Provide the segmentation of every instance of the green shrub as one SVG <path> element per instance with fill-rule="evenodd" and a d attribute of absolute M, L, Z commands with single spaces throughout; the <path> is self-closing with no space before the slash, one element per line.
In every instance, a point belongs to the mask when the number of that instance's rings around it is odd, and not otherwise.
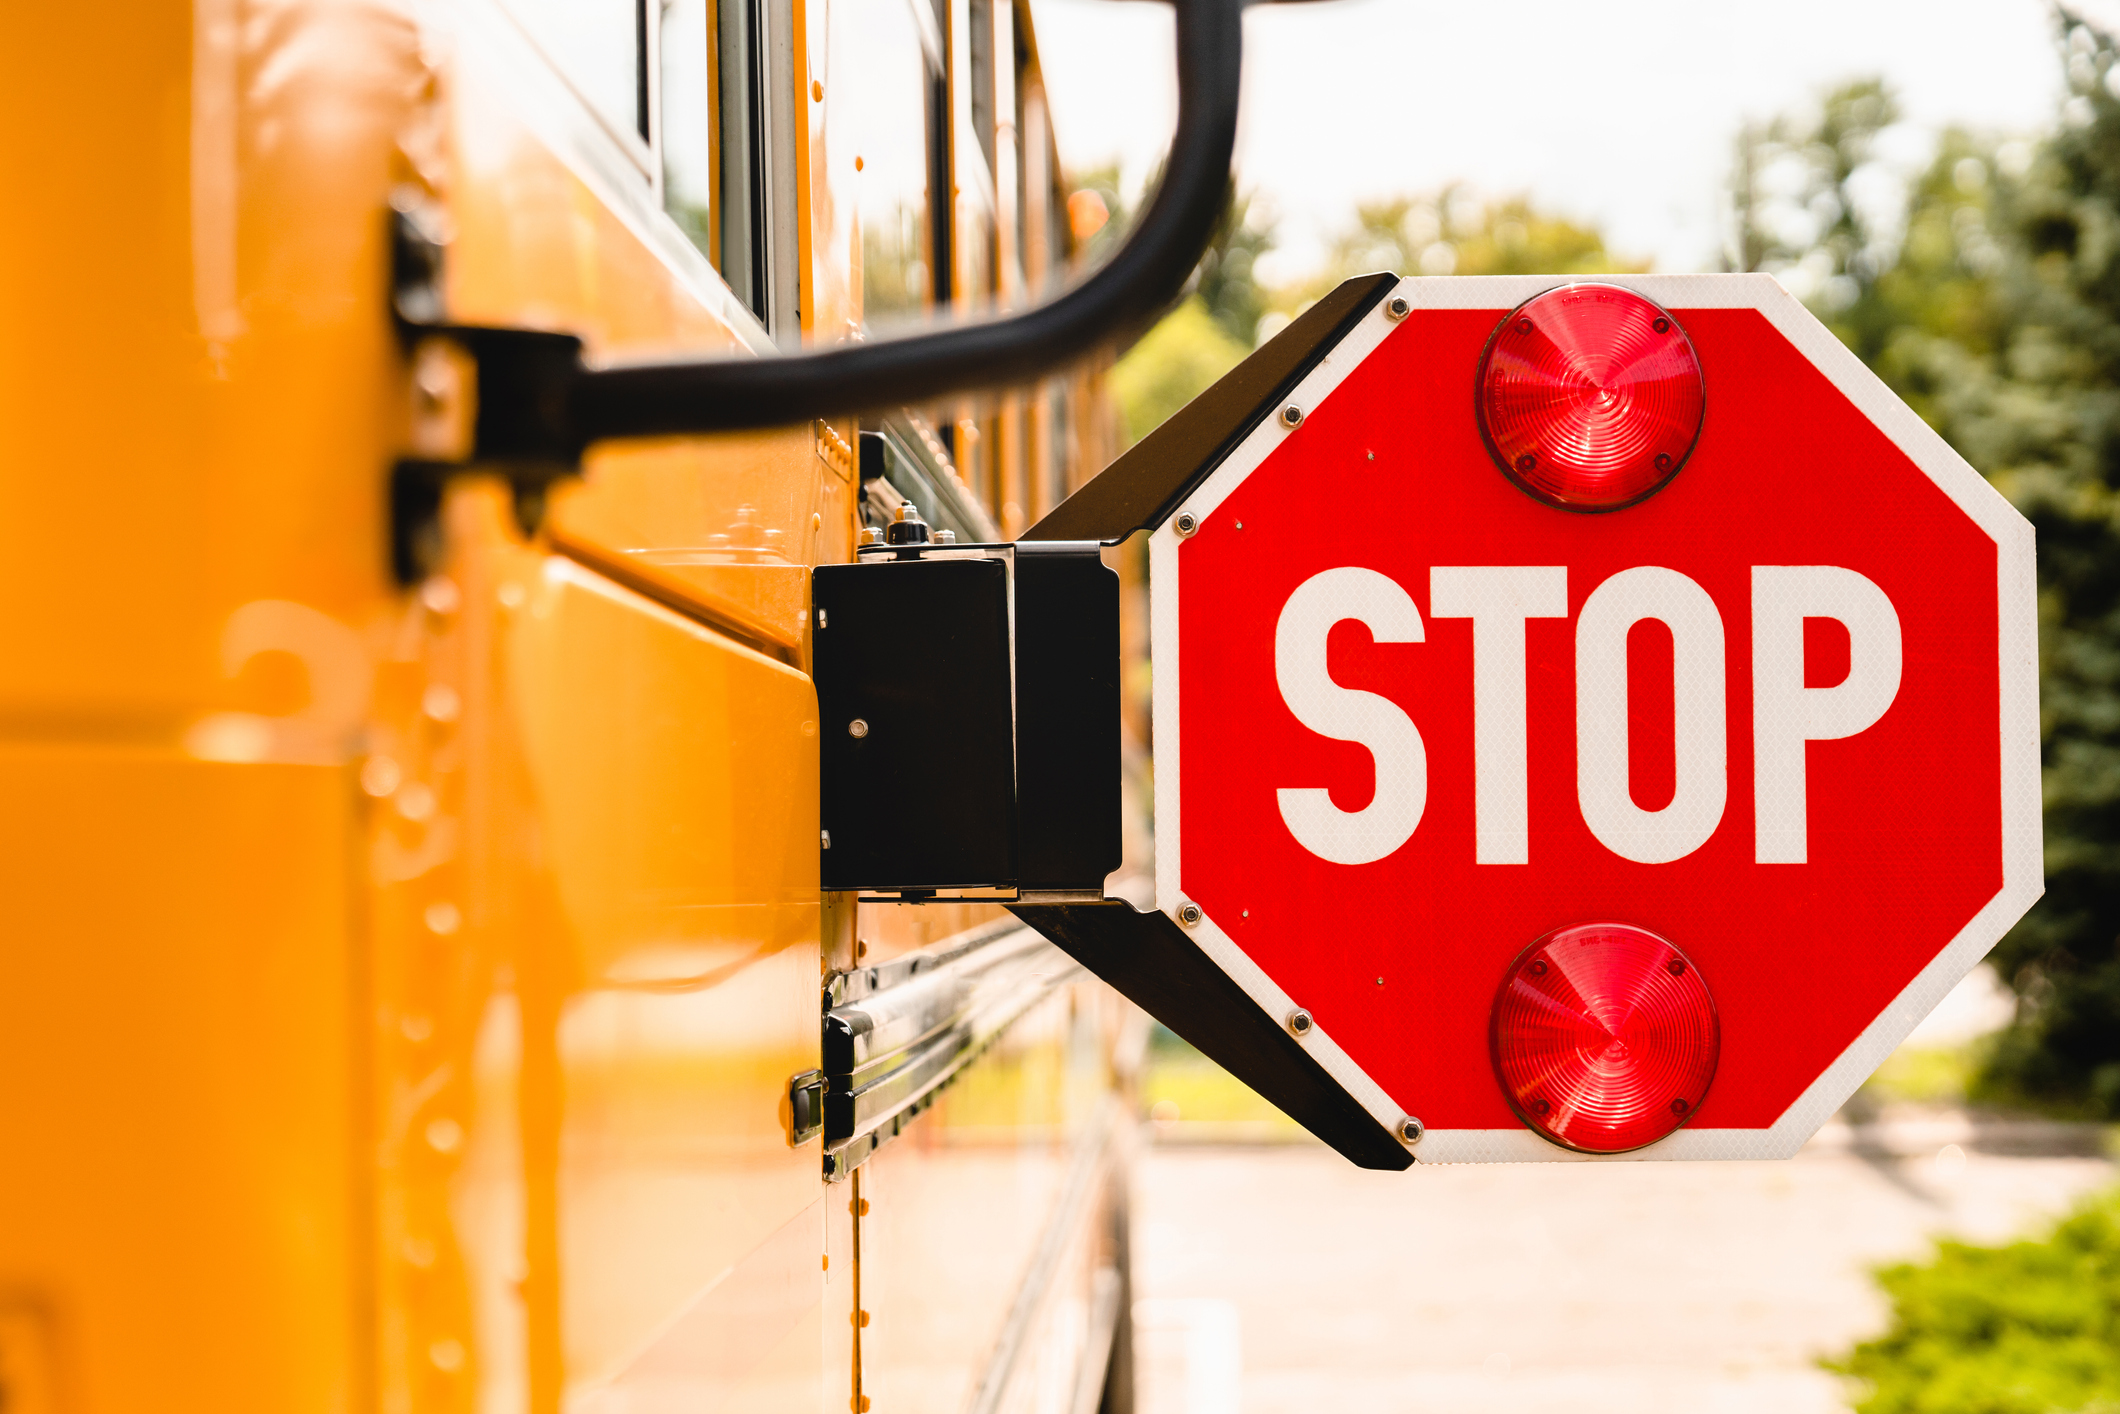
<path fill-rule="evenodd" d="M 1863 1383 L 1859 1414 L 2112 1414 L 2120 1409 L 2120 1190 L 2088 1200 L 2043 1237 L 1994 1246 L 1941 1241 L 1931 1261 L 1884 1266 L 1875 1275 L 1893 1305 L 1888 1332 L 1825 1365 Z"/>

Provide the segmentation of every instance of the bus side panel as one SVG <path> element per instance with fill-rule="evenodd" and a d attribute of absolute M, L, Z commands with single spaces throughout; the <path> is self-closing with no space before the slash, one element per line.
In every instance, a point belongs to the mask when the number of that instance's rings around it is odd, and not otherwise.
<path fill-rule="evenodd" d="M 1080 980 L 1055 992 L 1017 1022 L 902 1135 L 876 1152 L 859 1174 L 868 1210 L 861 1220 L 861 1306 L 871 1317 L 862 1330 L 862 1391 L 881 1409 L 965 1409 L 983 1384 L 991 1384 L 989 1408 L 1072 1408 L 1073 1383 L 1085 1358 L 1101 1358 L 1091 1316 L 1099 1275 L 1115 1260 L 1108 1240 L 1120 1155 L 1108 1060 L 1121 1008 L 1099 983 Z"/>
<path fill-rule="evenodd" d="M 0 746 L 0 891 L 7 917 L 0 967 L 0 1203 L 0 1305 L 23 1311 L 54 1372 L 66 1414 L 129 1410 L 322 1411 L 355 1407 L 365 1393 L 362 1267 L 355 1238 L 363 1223 L 354 1131 L 352 900 L 347 871 L 356 826 L 348 771 L 336 767 L 209 764 L 145 749 L 38 743 Z"/>
<path fill-rule="evenodd" d="M 381 534 L 382 471 L 405 423 L 398 368 L 384 305 L 386 197 L 407 170 L 398 143 L 427 77 L 412 24 L 380 4 L 286 5 L 246 22 L 235 0 L 131 0 L 113 7 L 13 4 L 0 13 L 0 174 L 21 215 L 0 228 L 0 310 L 12 335 L 0 343 L 0 416 L 10 442 L 0 473 L 0 599 L 17 610 L 0 616 L 0 730 L 12 736 L 91 736 L 176 745 L 219 759 L 287 758 L 303 753 L 193 729 L 212 712 L 286 713 L 306 696 L 299 673 L 227 664 L 230 617 L 251 602 L 300 602 L 355 628 L 369 622 L 386 590 Z M 305 743 L 308 756 L 339 754 L 363 706 L 356 694 L 333 736 Z"/>
<path fill-rule="evenodd" d="M 467 53 L 455 74 L 449 294 L 453 317 L 467 321 L 565 328 L 586 338 L 592 358 L 647 354 L 729 354 L 742 348 L 732 296 L 626 172 L 594 182 L 561 159 L 556 143 L 594 151 L 601 138 L 570 94 L 537 92 L 533 61 L 494 36 L 488 48 Z M 854 519 L 852 467 L 819 428 L 805 427 L 709 438 L 675 438 L 597 448 L 588 457 L 583 481 L 557 488 L 548 522 L 556 541 L 658 595 L 686 604 L 740 637 L 797 658 L 805 648 L 808 564 L 849 556 Z M 526 102 L 542 102 L 540 131 L 532 131 L 518 115 Z"/>
<path fill-rule="evenodd" d="M 405 427 L 400 372 L 384 305 L 386 197 L 412 173 L 401 141 L 429 77 L 412 22 L 386 4 L 240 6 L 228 0 L 133 0 L 116 6 L 12 5 L 0 14 L 0 174 L 25 214 L 0 232 L 0 305 L 14 334 L 0 346 L 0 419 L 10 432 L 0 483 L 0 853 L 0 1154 L 0 1356 L 12 1374 L 35 1367 L 64 1414 L 110 1410 L 335 1411 L 372 1404 L 363 916 L 357 759 L 386 584 L 382 472 Z"/>
<path fill-rule="evenodd" d="M 817 1142 L 789 1143 L 788 1080 L 818 1064 L 819 911 L 815 696 L 808 679 L 556 557 L 546 559 L 507 632 L 511 715 L 522 740 L 557 949 L 544 960 L 557 1002 L 549 1034 L 525 1039 L 552 1048 L 558 1081 L 555 1210 L 560 1332 L 568 1391 L 623 1390 L 643 1408 L 665 1399 L 717 1399 L 745 1381 L 784 1395 L 758 1407 L 809 1407 L 819 1384 L 820 1341 L 785 1342 L 800 1328 L 814 1333 L 824 1286 L 825 1229 Z"/>

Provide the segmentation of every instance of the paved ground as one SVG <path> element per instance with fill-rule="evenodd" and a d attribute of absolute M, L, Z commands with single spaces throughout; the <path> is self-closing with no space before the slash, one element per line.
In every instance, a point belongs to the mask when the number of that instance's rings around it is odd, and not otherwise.
<path fill-rule="evenodd" d="M 1446 1167 L 1385 1176 L 1357 1171 L 1321 1147 L 1187 1148 L 1170 1132 L 1142 1154 L 1135 1214 L 1143 1414 L 1272 1414 L 1329 1410 L 1434 1414 L 1818 1414 L 1844 1408 L 1840 1386 L 1814 1360 L 1878 1328 L 1884 1313 L 1865 1272 L 1875 1262 L 1919 1255 L 1937 1232 L 1994 1240 L 2012 1235 L 2115 1176 L 2106 1159 L 2068 1155 L 2083 1134 L 1970 1132 L 1961 1117 L 1931 1114 L 1849 1129 L 1836 1123 L 1793 1162 L 1748 1164 Z"/>

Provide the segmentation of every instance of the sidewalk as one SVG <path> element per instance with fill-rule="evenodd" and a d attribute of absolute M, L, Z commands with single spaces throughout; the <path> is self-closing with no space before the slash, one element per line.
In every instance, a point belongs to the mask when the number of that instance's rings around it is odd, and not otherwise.
<path fill-rule="evenodd" d="M 1874 1263 L 1922 1256 L 1928 1236 L 1946 1232 L 1988 1242 L 2012 1236 L 2115 1177 L 2099 1129 L 2040 1121 L 1984 1119 L 1955 1110 L 1893 1109 L 1852 1124 L 1839 1118 L 1789 1163 L 1557 1165 L 1419 1168 L 1407 1174 L 1363 1173 L 1312 1142 L 1241 1148 L 1201 1145 L 1181 1121 L 1143 1150 L 1134 1222 L 1142 1414 L 1272 1414 L 1353 1409 L 1378 1414 L 1820 1414 L 1845 1408 L 1840 1387 L 1814 1360 L 1878 1329 L 1885 1313 L 1865 1273 Z"/>

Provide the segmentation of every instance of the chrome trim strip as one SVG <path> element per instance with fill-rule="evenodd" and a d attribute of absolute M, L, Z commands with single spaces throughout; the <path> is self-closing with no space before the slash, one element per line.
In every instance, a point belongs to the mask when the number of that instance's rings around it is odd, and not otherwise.
<path fill-rule="evenodd" d="M 761 355 L 778 351 L 773 338 L 662 208 L 638 154 L 612 131 L 550 62 L 499 0 L 473 0 L 467 4 L 430 8 L 426 22 L 457 40 L 455 59 L 478 72 L 507 100 L 510 112 L 644 244 L 668 267 L 700 305 L 723 322 L 746 348 Z"/>
<path fill-rule="evenodd" d="M 999 1408 L 1018 1357 L 1055 1280 L 1069 1240 L 1076 1234 L 1114 1158 L 1113 1142 L 1124 1102 L 1116 1095 L 1108 1095 L 1077 1140 L 1066 1186 L 1047 1221 L 1029 1271 L 1019 1288 L 986 1369 L 967 1406 L 967 1414 L 992 1414 Z M 1085 1349 L 1084 1359 L 1098 1359 L 1098 1353 Z M 1108 1345 L 1101 1358 L 1109 1359 Z"/>
<path fill-rule="evenodd" d="M 1012 921 L 939 955 L 901 959 L 891 967 L 896 985 L 880 985 L 882 967 L 844 975 L 826 988 L 827 1000 L 851 978 L 861 978 L 862 994 L 826 1010 L 822 1029 L 826 1176 L 833 1181 L 847 1176 L 877 1147 L 894 1136 L 1011 1024 L 1083 970 L 1071 958 L 1030 929 Z"/>

